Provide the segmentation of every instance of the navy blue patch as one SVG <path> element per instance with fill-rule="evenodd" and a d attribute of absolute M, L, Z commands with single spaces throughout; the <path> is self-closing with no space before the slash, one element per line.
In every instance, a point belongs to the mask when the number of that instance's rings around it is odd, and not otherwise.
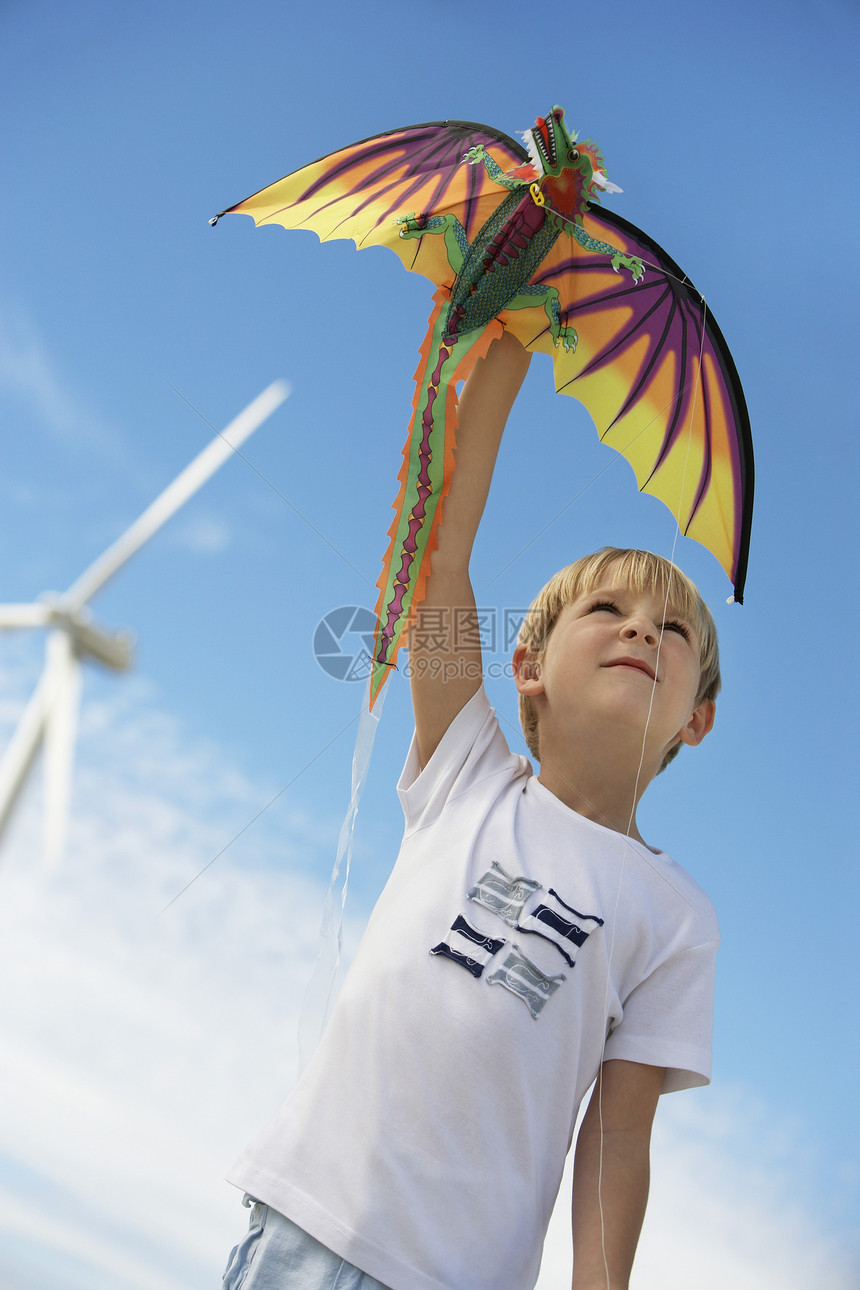
<path fill-rule="evenodd" d="M 431 948 L 430 953 L 448 958 L 462 966 L 476 978 L 480 978 L 488 962 L 505 944 L 504 939 L 495 939 L 485 935 L 470 925 L 462 915 L 458 915 L 443 941 Z"/>
<path fill-rule="evenodd" d="M 554 938 L 534 929 L 518 924 L 516 930 L 528 935 L 533 935 L 548 942 L 555 947 L 571 968 L 574 966 L 575 960 L 558 943 Z"/>
<path fill-rule="evenodd" d="M 566 915 L 546 904 L 539 904 L 516 929 L 525 933 L 536 935 L 551 942 L 570 966 L 574 966 L 576 954 L 594 929 L 604 925 L 604 920 L 595 915 L 585 915 L 564 902 L 554 890 L 550 889 L 549 894 L 566 911 Z M 540 928 L 528 925 L 532 923 L 540 924 Z M 566 948 L 558 942 L 566 941 Z"/>
<path fill-rule="evenodd" d="M 591 916 L 582 914 L 574 908 L 566 903 L 554 889 L 550 888 L 548 893 L 557 900 L 563 907 L 580 919 L 593 922 L 600 926 L 604 926 L 604 920 L 595 915 Z"/>

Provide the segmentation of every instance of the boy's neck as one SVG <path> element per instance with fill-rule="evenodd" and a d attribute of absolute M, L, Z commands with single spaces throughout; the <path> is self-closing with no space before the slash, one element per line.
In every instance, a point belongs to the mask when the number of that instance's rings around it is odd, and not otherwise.
<path fill-rule="evenodd" d="M 612 757 L 603 752 L 602 756 L 591 755 L 581 758 L 554 755 L 551 748 L 541 760 L 538 781 L 568 807 L 584 817 L 646 845 L 638 829 L 636 818 L 638 803 L 656 771 L 644 761 L 640 769 L 641 745 L 632 756 Z"/>

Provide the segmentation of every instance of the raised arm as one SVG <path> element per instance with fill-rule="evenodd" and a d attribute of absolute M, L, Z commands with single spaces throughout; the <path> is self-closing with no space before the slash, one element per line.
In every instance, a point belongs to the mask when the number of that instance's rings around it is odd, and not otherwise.
<path fill-rule="evenodd" d="M 409 634 L 409 666 L 419 754 L 422 766 L 426 764 L 454 717 L 479 688 L 482 676 L 481 653 L 474 596 L 469 575 L 469 558 L 488 495 L 498 449 L 506 421 L 526 373 L 530 357 L 517 340 L 506 332 L 492 344 L 485 358 L 478 361 L 463 390 L 459 405 L 455 472 L 443 510 L 437 549 L 432 553 L 424 600 L 415 611 Z"/>
<path fill-rule="evenodd" d="M 574 1264 L 572 1290 L 627 1290 L 634 1256 L 646 1208 L 650 1176 L 650 1141 L 653 1119 L 665 1076 L 665 1069 L 622 1060 L 604 1062 L 578 1135 L 574 1164 L 573 1221 Z"/>

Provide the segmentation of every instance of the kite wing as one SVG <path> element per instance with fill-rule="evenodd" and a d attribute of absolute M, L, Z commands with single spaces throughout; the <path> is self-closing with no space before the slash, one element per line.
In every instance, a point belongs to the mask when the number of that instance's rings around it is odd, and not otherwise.
<path fill-rule="evenodd" d="M 662 499 L 676 517 L 682 532 L 710 549 L 733 581 L 735 601 L 742 602 L 752 519 L 754 468 L 749 418 L 741 385 L 730 351 L 711 313 L 687 276 L 653 239 L 616 214 L 592 207 L 583 219 L 587 234 L 643 261 L 644 277 L 637 283 L 614 271 L 606 255 L 585 250 L 567 232 L 560 237 L 531 281 L 558 289 L 562 323 L 574 326 L 579 336 L 575 352 L 555 347 L 539 311 L 504 311 L 499 317 L 526 347 L 552 355 L 557 390 L 577 397 L 590 412 L 602 441 L 619 451 L 633 467 L 640 490 Z"/>
<path fill-rule="evenodd" d="M 423 274 L 438 286 L 450 286 L 454 279 L 443 238 L 400 239 L 397 218 L 412 213 L 431 215 L 455 213 L 470 242 L 507 193 L 488 178 L 484 167 L 463 164 L 466 151 L 483 144 L 504 171 L 521 166 L 528 160 L 525 149 L 503 133 L 475 122 L 428 122 L 387 132 L 351 145 L 307 165 L 214 217 L 213 224 L 224 214 L 237 213 L 252 215 L 256 225 L 279 224 L 288 229 L 308 229 L 318 234 L 320 241 L 351 238 L 359 249 L 382 245 L 396 252 L 407 269 Z"/>

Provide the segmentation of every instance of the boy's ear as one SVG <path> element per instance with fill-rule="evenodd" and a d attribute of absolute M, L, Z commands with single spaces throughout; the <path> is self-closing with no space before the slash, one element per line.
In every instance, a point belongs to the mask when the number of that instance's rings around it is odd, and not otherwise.
<path fill-rule="evenodd" d="M 713 727 L 715 718 L 715 701 L 710 699 L 701 702 L 693 711 L 689 720 L 677 735 L 686 746 L 698 746 Z"/>
<path fill-rule="evenodd" d="M 518 645 L 514 651 L 512 663 L 514 680 L 518 693 L 526 695 L 534 695 L 542 693 L 544 688 L 541 676 L 541 667 L 539 661 L 533 656 L 525 645 Z"/>

